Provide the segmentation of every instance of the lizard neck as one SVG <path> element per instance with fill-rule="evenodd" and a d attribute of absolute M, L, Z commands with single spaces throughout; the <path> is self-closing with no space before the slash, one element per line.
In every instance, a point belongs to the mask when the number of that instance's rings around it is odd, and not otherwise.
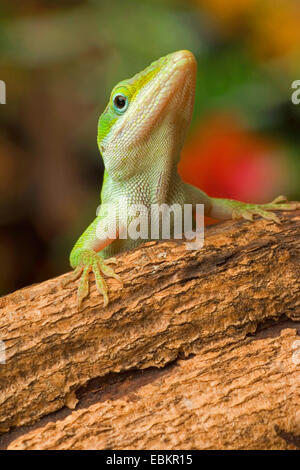
<path fill-rule="evenodd" d="M 177 170 L 177 160 L 166 156 L 161 157 L 153 156 L 151 166 L 146 169 L 131 176 L 130 178 L 123 181 L 119 179 L 115 179 L 106 172 L 102 189 L 101 198 L 102 202 L 106 202 L 110 200 L 112 196 L 116 194 L 122 197 L 126 197 L 130 203 L 140 203 L 149 206 L 153 204 L 173 203 L 173 195 L 178 189 L 182 182 Z"/>
<path fill-rule="evenodd" d="M 151 203 L 163 204 L 164 203 L 170 203 L 172 199 L 173 188 L 174 186 L 180 178 L 177 171 L 177 159 L 175 159 L 170 156 L 165 157 L 158 159 L 157 165 L 156 165 L 147 172 L 145 176 L 151 180 L 152 195 L 151 196 Z"/>

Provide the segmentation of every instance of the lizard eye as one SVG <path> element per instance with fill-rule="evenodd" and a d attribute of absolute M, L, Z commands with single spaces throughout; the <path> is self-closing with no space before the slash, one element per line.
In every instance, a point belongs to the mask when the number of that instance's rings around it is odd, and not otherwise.
<path fill-rule="evenodd" d="M 117 113 L 121 113 L 125 112 L 128 107 L 129 102 L 127 97 L 121 94 L 117 94 L 113 99 L 113 105 Z"/>

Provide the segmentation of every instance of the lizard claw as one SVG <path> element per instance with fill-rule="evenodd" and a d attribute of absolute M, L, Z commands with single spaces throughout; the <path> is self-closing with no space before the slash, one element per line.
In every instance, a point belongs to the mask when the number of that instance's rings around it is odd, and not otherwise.
<path fill-rule="evenodd" d="M 284 203 L 288 202 L 288 200 L 286 196 L 282 195 L 281 195 L 277 197 L 272 201 L 271 202 L 270 204 L 276 204 L 284 202 Z"/>
<path fill-rule="evenodd" d="M 103 296 L 104 306 L 108 306 L 109 301 L 107 284 L 103 276 L 103 274 L 108 277 L 112 277 L 119 281 L 123 287 L 123 283 L 119 275 L 116 274 L 112 268 L 108 266 L 109 262 L 116 264 L 117 260 L 114 258 L 109 259 L 106 261 L 103 259 L 92 250 L 89 250 L 82 253 L 79 264 L 72 273 L 65 278 L 61 283 L 63 287 L 80 277 L 77 294 L 77 301 L 78 311 L 81 308 L 83 301 L 89 294 L 89 273 L 92 271 L 94 275 L 97 289 L 99 293 Z"/>
<path fill-rule="evenodd" d="M 78 312 L 80 309 L 83 301 L 85 297 L 87 297 L 89 293 L 89 278 L 90 266 L 86 266 L 85 268 L 84 266 L 83 272 L 80 278 L 77 295 L 78 302 L 77 304 L 78 308 Z"/>
<path fill-rule="evenodd" d="M 274 199 L 271 203 L 261 205 L 262 209 L 267 210 L 289 211 L 293 211 L 299 209 L 300 207 L 300 202 L 295 201 L 293 202 L 288 201 L 286 197 L 284 196 L 278 196 L 278 197 Z"/>
<path fill-rule="evenodd" d="M 63 288 L 65 288 L 67 284 L 68 284 L 78 279 L 81 274 L 83 270 L 83 266 L 77 266 L 75 270 L 67 275 L 60 283 Z"/>
<path fill-rule="evenodd" d="M 289 202 L 285 196 L 281 195 L 274 199 L 271 203 L 265 204 L 254 204 L 242 203 L 237 201 L 233 201 L 234 206 L 232 212 L 232 218 L 243 218 L 247 220 L 252 221 L 254 216 L 256 215 L 268 220 L 271 220 L 279 224 L 281 223 L 279 217 L 272 211 L 292 211 L 300 208 L 300 202 Z"/>
<path fill-rule="evenodd" d="M 97 262 L 93 264 L 93 272 L 95 277 L 96 287 L 98 291 L 101 295 L 103 295 L 104 306 L 107 306 L 109 301 L 108 294 L 107 284 L 101 273 L 102 268 L 100 263 Z"/>
<path fill-rule="evenodd" d="M 116 258 L 112 257 L 110 259 L 109 257 L 106 261 L 106 264 L 117 264 L 118 262 Z"/>

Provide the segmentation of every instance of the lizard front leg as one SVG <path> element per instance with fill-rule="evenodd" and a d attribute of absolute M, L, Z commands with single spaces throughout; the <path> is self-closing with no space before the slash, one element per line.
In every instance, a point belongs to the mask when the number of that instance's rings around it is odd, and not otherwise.
<path fill-rule="evenodd" d="M 108 264 L 111 263 L 116 263 L 116 258 L 111 258 L 105 261 L 99 252 L 115 240 L 111 238 L 103 238 L 99 239 L 97 236 L 97 225 L 102 222 L 102 217 L 100 214 L 80 237 L 72 250 L 70 256 L 70 263 L 74 271 L 62 281 L 63 287 L 80 277 L 77 294 L 78 302 L 78 309 L 80 309 L 82 303 L 89 293 L 89 273 L 92 271 L 94 275 L 98 292 L 103 295 L 104 305 L 105 307 L 109 301 L 107 285 L 103 275 L 117 279 L 122 285 L 122 280 Z"/>
<path fill-rule="evenodd" d="M 279 196 L 272 201 L 272 202 L 264 204 L 252 204 L 228 199 L 210 198 L 210 209 L 208 215 L 214 218 L 221 219 L 221 220 L 241 218 L 252 221 L 254 216 L 259 216 L 265 219 L 280 223 L 280 218 L 272 211 L 292 211 L 300 208 L 300 202 L 289 202 L 285 196 Z"/>
<path fill-rule="evenodd" d="M 280 223 L 280 218 L 272 211 L 292 211 L 300 208 L 300 202 L 289 202 L 285 196 L 279 196 L 269 203 L 265 204 L 251 204 L 229 199 L 216 198 L 210 197 L 205 193 L 199 189 L 191 185 L 184 183 L 185 193 L 187 202 L 202 204 L 204 204 L 205 210 L 205 215 L 221 220 L 225 220 L 239 218 L 243 218 L 252 221 L 255 215 Z"/>

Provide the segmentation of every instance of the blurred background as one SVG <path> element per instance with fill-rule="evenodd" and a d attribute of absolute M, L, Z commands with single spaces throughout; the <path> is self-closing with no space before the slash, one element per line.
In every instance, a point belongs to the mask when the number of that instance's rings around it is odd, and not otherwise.
<path fill-rule="evenodd" d="M 0 107 L 0 296 L 26 285 L 44 280 L 69 270 L 69 253 L 75 241 L 95 216 L 102 180 L 103 166 L 96 143 L 97 121 L 106 104 L 112 87 L 122 79 L 130 77 L 161 56 L 179 49 L 190 49 L 199 61 L 194 118 L 180 164 L 180 172 L 184 180 L 202 188 L 212 196 L 229 197 L 252 202 L 266 202 L 283 193 L 293 200 L 300 198 L 300 107 L 291 103 L 292 82 L 300 78 L 300 0 L 53 0 L 0 0 L 0 79 L 5 81 L 7 89 L 6 104 Z"/>

